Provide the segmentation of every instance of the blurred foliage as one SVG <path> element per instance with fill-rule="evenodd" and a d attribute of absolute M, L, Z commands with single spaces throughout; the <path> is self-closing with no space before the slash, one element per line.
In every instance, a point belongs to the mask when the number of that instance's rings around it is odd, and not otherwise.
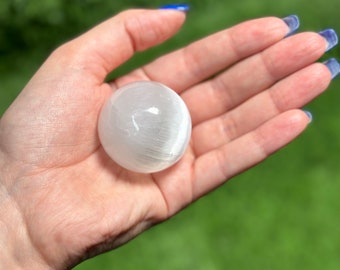
<path fill-rule="evenodd" d="M 93 24 L 107 16 L 112 14 L 114 10 L 120 10 L 123 6 L 122 2 L 118 1 L 84 0 L 75 0 L 71 1 L 65 0 L 2 0 L 0 3 L 0 45 L 1 43 L 0 52 L 4 53 L 14 49 L 28 49 L 32 48 L 54 46 L 59 40 L 71 35 L 76 32 L 85 27 Z"/>

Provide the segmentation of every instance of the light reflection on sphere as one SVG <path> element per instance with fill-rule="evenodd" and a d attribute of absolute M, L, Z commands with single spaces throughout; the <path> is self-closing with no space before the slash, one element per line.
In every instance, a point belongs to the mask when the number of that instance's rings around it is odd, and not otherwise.
<path fill-rule="evenodd" d="M 114 92 L 104 105 L 99 118 L 98 128 L 100 140 L 105 151 L 116 163 L 129 170 L 137 172 L 146 173 L 158 172 L 167 168 L 174 164 L 181 158 L 185 151 L 189 142 L 191 133 L 191 119 L 187 107 L 179 95 L 169 88 L 159 83 L 147 81 L 141 81 L 128 84 Z"/>

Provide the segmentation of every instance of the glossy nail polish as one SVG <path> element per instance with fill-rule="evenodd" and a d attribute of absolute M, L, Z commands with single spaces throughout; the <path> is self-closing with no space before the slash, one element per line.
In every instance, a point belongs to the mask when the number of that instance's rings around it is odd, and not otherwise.
<path fill-rule="evenodd" d="M 313 116 L 311 112 L 306 110 L 303 110 L 304 112 L 307 116 L 309 120 L 308 124 L 309 122 L 310 124 L 313 120 Z"/>
<path fill-rule="evenodd" d="M 293 33 L 299 28 L 300 24 L 300 23 L 299 19 L 297 15 L 291 15 L 281 19 L 285 22 L 289 29 L 289 31 L 286 36 L 287 36 Z"/>
<path fill-rule="evenodd" d="M 340 71 L 340 65 L 338 61 L 334 58 L 332 58 L 328 60 L 324 62 L 324 63 L 329 70 L 331 74 L 332 79 L 333 79 L 337 76 L 339 75 Z"/>
<path fill-rule="evenodd" d="M 333 48 L 334 47 L 338 44 L 338 37 L 335 31 L 336 30 L 331 29 L 327 29 L 320 32 L 318 33 L 326 40 L 327 44 L 326 48 L 326 52 Z"/>
<path fill-rule="evenodd" d="M 169 5 L 164 5 L 159 8 L 160 9 L 168 9 L 180 11 L 186 12 L 189 11 L 190 7 L 189 5 L 185 4 L 167 4 Z"/>

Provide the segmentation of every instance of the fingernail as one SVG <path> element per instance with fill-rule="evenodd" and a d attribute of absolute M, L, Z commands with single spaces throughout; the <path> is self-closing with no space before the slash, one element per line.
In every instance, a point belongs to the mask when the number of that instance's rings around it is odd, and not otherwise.
<path fill-rule="evenodd" d="M 281 19 L 285 22 L 289 29 L 289 31 L 286 36 L 287 36 L 293 33 L 299 28 L 300 24 L 300 23 L 299 19 L 297 15 L 291 15 Z"/>
<path fill-rule="evenodd" d="M 334 47 L 338 44 L 338 37 L 335 31 L 336 30 L 331 29 L 327 29 L 320 32 L 318 33 L 323 37 L 324 37 L 327 43 L 326 50 L 326 52 L 333 48 Z"/>
<path fill-rule="evenodd" d="M 189 11 L 190 7 L 189 5 L 185 4 L 167 4 L 169 5 L 164 5 L 159 8 L 160 9 L 168 9 L 180 11 L 186 12 Z"/>
<path fill-rule="evenodd" d="M 340 72 L 340 65 L 338 61 L 334 58 L 332 58 L 328 60 L 324 62 L 324 63 L 329 70 L 331 74 L 333 80 L 336 76 L 338 76 Z"/>
<path fill-rule="evenodd" d="M 310 124 L 313 120 L 313 116 L 311 112 L 306 110 L 303 110 L 304 112 L 307 116 L 309 120 L 308 124 L 309 122 Z"/>

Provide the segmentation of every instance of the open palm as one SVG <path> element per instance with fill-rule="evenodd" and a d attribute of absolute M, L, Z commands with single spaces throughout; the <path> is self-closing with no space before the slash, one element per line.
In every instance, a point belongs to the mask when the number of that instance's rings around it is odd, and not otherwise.
<path fill-rule="evenodd" d="M 325 52 L 326 41 L 317 33 L 304 33 L 284 39 L 289 30 L 286 24 L 279 18 L 265 18 L 246 22 L 229 29 L 222 31 L 165 56 L 112 82 L 104 82 L 107 74 L 130 58 L 135 51 L 140 51 L 160 43 L 173 35 L 184 22 L 185 14 L 177 11 L 161 10 L 131 10 L 120 14 L 59 48 L 50 56 L 5 114 L 0 123 L 0 157 L 6 170 L 3 185 L 11 196 L 11 200 L 18 214 L 24 237 L 30 241 L 38 261 L 55 269 L 67 268 L 89 257 L 121 245 L 152 225 L 168 218 L 196 199 L 222 184 L 234 175 L 258 163 L 288 143 L 304 130 L 309 121 L 308 116 L 298 109 L 326 89 L 331 79 L 330 71 L 322 64 L 314 63 Z M 192 138 L 184 157 L 172 167 L 164 171 L 148 175 L 131 172 L 120 167 L 111 160 L 102 149 L 97 134 L 97 120 L 102 105 L 111 93 L 124 84 L 139 80 L 149 80 L 158 81 L 172 88 L 179 93 L 188 106 L 193 122 Z"/>

